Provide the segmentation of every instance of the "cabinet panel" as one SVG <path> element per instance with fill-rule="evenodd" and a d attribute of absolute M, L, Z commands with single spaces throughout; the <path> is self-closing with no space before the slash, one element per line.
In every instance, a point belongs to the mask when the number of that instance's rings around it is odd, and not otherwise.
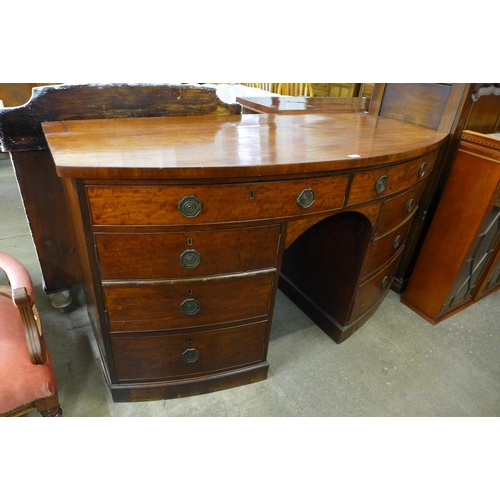
<path fill-rule="evenodd" d="M 497 254 L 500 237 L 500 208 L 498 204 L 500 189 L 500 139 L 474 132 L 464 131 L 447 183 L 402 301 L 434 325 L 477 300 L 483 295 L 481 290 L 488 282 L 488 272 L 493 272 L 492 263 Z"/>
<path fill-rule="evenodd" d="M 235 368 L 264 360 L 266 348 L 266 337 L 267 321 L 232 328 L 218 329 L 195 333 L 183 334 L 130 336 L 122 335 L 111 339 L 117 374 L 119 381 L 155 380 L 191 376 Z"/>

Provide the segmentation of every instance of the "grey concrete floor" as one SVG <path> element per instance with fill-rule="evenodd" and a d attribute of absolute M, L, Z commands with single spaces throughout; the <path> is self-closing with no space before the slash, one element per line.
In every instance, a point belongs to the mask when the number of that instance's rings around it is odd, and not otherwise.
<path fill-rule="evenodd" d="M 186 417 L 424 417 L 495 417 L 500 415 L 500 293 L 494 294 L 436 326 L 431 325 L 400 303 L 400 297 L 392 291 L 374 316 L 349 339 L 338 346 L 283 295 L 278 293 L 268 355 L 270 366 L 268 379 L 262 382 L 214 393 L 181 399 L 139 403 L 114 403 L 97 366 L 92 333 L 85 307 L 85 300 L 81 287 L 72 291 L 75 308 L 64 315 L 56 311 L 43 291 L 41 273 L 10 160 L 5 154 L 0 159 L 0 249 L 13 255 L 27 267 L 34 281 L 42 324 L 53 360 L 61 403 L 66 417 L 132 417 L 153 416 Z M 39 417 L 34 410 L 28 416 Z"/>

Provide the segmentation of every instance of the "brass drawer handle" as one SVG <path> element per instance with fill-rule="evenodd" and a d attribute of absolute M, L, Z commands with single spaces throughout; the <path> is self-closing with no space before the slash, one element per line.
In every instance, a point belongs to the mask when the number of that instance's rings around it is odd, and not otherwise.
<path fill-rule="evenodd" d="M 388 288 L 387 287 L 389 283 L 389 279 L 387 275 L 383 278 L 383 279 L 380 286 L 381 288 L 382 289 Z"/>
<path fill-rule="evenodd" d="M 386 188 L 387 186 L 388 180 L 386 175 L 382 175 L 377 181 L 375 185 L 375 191 L 377 194 L 381 194 Z"/>
<path fill-rule="evenodd" d="M 395 239 L 393 245 L 394 249 L 398 248 L 400 244 L 401 240 L 401 236 L 399 234 Z"/>
<path fill-rule="evenodd" d="M 195 299 L 186 299 L 181 303 L 180 308 L 183 313 L 187 315 L 194 315 L 198 313 L 201 307 L 201 306 L 200 302 Z"/>
<path fill-rule="evenodd" d="M 196 268 L 200 263 L 201 259 L 201 255 L 196 250 L 192 249 L 186 249 L 179 257 L 179 262 L 181 266 L 188 269 Z"/>
<path fill-rule="evenodd" d="M 314 203 L 315 199 L 315 193 L 312 189 L 308 188 L 304 189 L 303 189 L 296 199 L 297 204 L 302 208 L 308 208 Z"/>
<path fill-rule="evenodd" d="M 179 201 L 178 206 L 179 211 L 184 217 L 189 218 L 193 218 L 197 216 L 201 212 L 202 208 L 202 203 L 197 197 L 193 195 L 189 195 L 184 197 Z"/>
<path fill-rule="evenodd" d="M 406 213 L 410 214 L 413 209 L 414 201 L 413 197 L 412 199 L 410 199 L 407 205 L 406 209 Z"/>
<path fill-rule="evenodd" d="M 184 361 L 188 363 L 192 363 L 198 360 L 200 356 L 200 354 L 198 350 L 193 348 L 188 349 L 182 353 L 182 357 Z"/>
<path fill-rule="evenodd" d="M 424 176 L 427 168 L 426 162 L 423 162 L 419 169 L 418 173 L 418 177 L 420 178 Z"/>

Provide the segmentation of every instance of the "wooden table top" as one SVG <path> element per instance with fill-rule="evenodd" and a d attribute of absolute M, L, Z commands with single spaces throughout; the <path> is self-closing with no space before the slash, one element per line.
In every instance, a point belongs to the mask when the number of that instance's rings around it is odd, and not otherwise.
<path fill-rule="evenodd" d="M 182 116 L 85 120 L 70 120 L 44 123 L 43 128 L 59 175 L 65 177 L 105 179 L 205 179 L 303 175 L 357 168 L 401 161 L 428 153 L 444 141 L 446 134 L 429 129 L 387 118 L 366 114 L 245 114 L 216 116 Z"/>
<path fill-rule="evenodd" d="M 360 113 L 367 112 L 370 104 L 370 98 L 362 97 L 309 97 L 301 96 L 297 97 L 289 96 L 271 96 L 267 97 L 259 96 L 236 97 L 237 102 L 249 109 L 262 113 L 308 113 L 312 112 L 331 113 Z"/>

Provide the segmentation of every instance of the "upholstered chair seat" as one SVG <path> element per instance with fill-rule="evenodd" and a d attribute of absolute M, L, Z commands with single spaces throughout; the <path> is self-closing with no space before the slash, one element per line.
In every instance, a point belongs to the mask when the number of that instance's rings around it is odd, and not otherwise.
<path fill-rule="evenodd" d="M 19 261 L 0 251 L 0 269 L 4 269 L 9 286 L 0 286 L 0 416 L 16 416 L 21 415 L 35 408 L 44 416 L 62 416 L 57 395 L 55 378 L 51 364 L 51 359 L 41 329 L 41 325 L 34 302 L 34 290 L 30 276 Z"/>

